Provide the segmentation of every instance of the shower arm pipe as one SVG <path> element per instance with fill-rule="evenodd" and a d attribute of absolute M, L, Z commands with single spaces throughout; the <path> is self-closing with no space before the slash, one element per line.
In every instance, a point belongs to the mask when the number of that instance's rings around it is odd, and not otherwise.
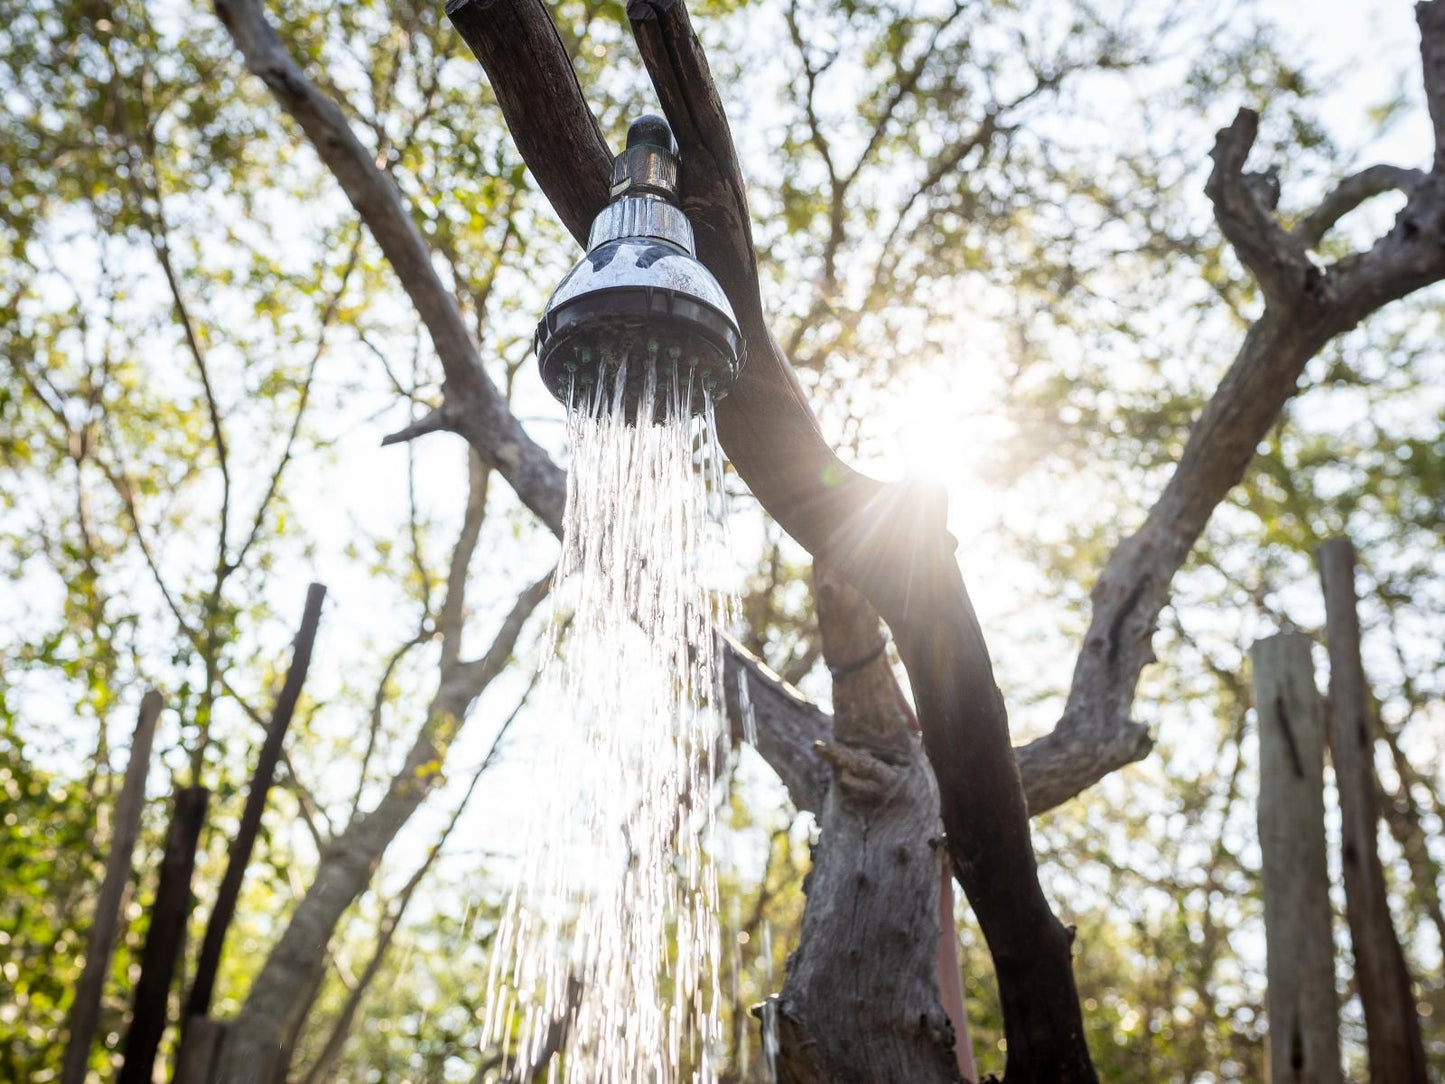
<path fill-rule="evenodd" d="M 1071 964 L 1071 933 L 1055 918 L 1039 885 L 1024 794 L 987 648 L 954 557 L 956 542 L 946 531 L 946 499 L 936 486 L 877 483 L 846 466 L 826 443 L 794 372 L 765 323 L 745 189 L 725 112 L 682 0 L 632 0 L 627 11 L 641 55 L 681 151 L 683 207 L 693 222 L 699 256 L 722 283 L 740 322 L 749 357 L 733 393 L 716 408 L 720 439 L 737 473 L 778 523 L 816 557 L 833 563 L 872 602 L 891 627 L 913 687 L 924 743 L 940 787 L 942 815 L 953 867 L 979 920 L 996 965 L 1008 1048 L 1007 1081 L 1094 1081 Z M 611 156 L 542 0 L 450 0 L 446 12 L 485 68 L 509 129 L 534 178 L 574 237 L 585 245 L 587 225 L 607 201 Z"/>

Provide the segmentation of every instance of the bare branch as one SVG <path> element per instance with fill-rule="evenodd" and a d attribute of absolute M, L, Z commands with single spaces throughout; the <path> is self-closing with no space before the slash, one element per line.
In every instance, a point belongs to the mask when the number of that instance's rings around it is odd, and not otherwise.
<path fill-rule="evenodd" d="M 454 417 L 458 412 L 450 407 L 451 400 L 441 406 L 433 408 L 419 418 L 411 422 L 400 430 L 384 437 L 381 444 L 387 446 L 411 441 L 421 436 L 444 430 L 454 430 L 456 426 Z"/>
<path fill-rule="evenodd" d="M 495 639 L 485 654 L 479 658 L 468 662 L 459 662 L 444 680 L 441 695 L 456 702 L 469 704 L 508 664 L 523 626 L 550 591 L 554 577 L 555 569 L 536 581 L 520 594 L 502 624 Z"/>
<path fill-rule="evenodd" d="M 429 615 L 424 614 L 420 628 L 413 636 L 404 642 L 389 656 L 377 683 L 370 712 L 367 738 L 358 770 L 351 808 L 351 818 L 355 818 L 359 813 L 366 786 L 370 764 L 375 752 L 383 721 L 383 712 L 392 675 L 410 651 L 431 639 L 434 634 L 429 622 Z"/>
<path fill-rule="evenodd" d="M 1407 203 L 1392 228 L 1368 250 L 1318 271 L 1302 254 L 1303 236 L 1286 236 L 1250 190 L 1241 169 L 1257 128 L 1257 115 L 1243 109 L 1232 126 L 1220 133 L 1208 188 L 1223 230 L 1272 301 L 1247 333 L 1235 359 L 1194 424 L 1174 474 L 1137 532 L 1117 544 L 1092 592 L 1093 613 L 1076 665 L 1065 712 L 1054 732 L 1017 751 L 1020 767 L 1040 785 L 1030 789 L 1031 811 L 1036 814 L 1072 796 L 1088 782 L 1144 756 L 1150 747 L 1147 732 L 1129 718 L 1140 673 L 1154 658 L 1151 639 L 1173 580 L 1219 503 L 1244 476 L 1257 449 L 1295 391 L 1306 364 L 1335 336 L 1352 328 L 1386 304 L 1445 277 L 1445 173 L 1433 172 L 1410 183 Z M 1417 6 L 1428 67 L 1432 49 L 1445 50 L 1445 7 L 1438 1 Z M 1354 195 L 1381 181 L 1378 173 L 1369 180 L 1347 179 L 1317 212 L 1315 229 L 1337 219 Z"/>
<path fill-rule="evenodd" d="M 307 674 L 319 625 L 326 587 L 313 582 L 308 589 L 302 621 L 294 642 L 293 658 L 274 709 L 249 787 L 240 822 L 228 852 L 228 860 L 207 925 L 187 1003 L 186 1016 L 204 1016 L 208 1013 L 227 933 L 235 911 L 244 877 L 261 825 L 269 792 L 286 735 Z"/>
<path fill-rule="evenodd" d="M 473 662 L 457 664 L 441 683 L 402 766 L 373 810 L 353 817 L 324 853 L 312 885 L 298 904 L 273 950 L 269 953 L 230 1032 L 219 1071 L 222 1079 L 270 1079 L 289 1037 L 296 1034 L 326 969 L 323 948 L 331 939 L 344 912 L 364 892 L 382 855 L 441 777 L 440 767 L 475 698 L 509 661 L 526 621 L 545 597 L 551 581 L 551 574 L 522 591 L 485 656 Z"/>
<path fill-rule="evenodd" d="M 268 509 L 279 490 L 282 477 L 291 460 L 309 402 L 311 389 L 319 363 L 325 351 L 327 336 L 358 260 L 360 248 L 360 235 L 359 230 L 354 237 L 336 289 L 328 299 L 320 315 L 316 344 L 299 390 L 296 406 L 281 456 L 271 473 L 267 488 L 257 508 L 249 534 L 232 559 L 233 564 L 239 566 L 260 535 Z"/>
<path fill-rule="evenodd" d="M 795 808 L 801 811 L 820 812 L 828 786 L 829 772 L 817 755 L 817 743 L 833 741 L 833 719 L 784 681 L 732 637 L 719 632 L 724 653 L 726 705 L 734 742 L 755 737 L 757 750 L 782 781 Z"/>
<path fill-rule="evenodd" d="M 1284 231 L 1261 201 L 1258 187 L 1242 169 L 1257 136 L 1259 116 L 1254 110 L 1240 109 L 1230 126 L 1219 131 L 1211 156 L 1215 164 L 1204 190 L 1214 205 L 1216 221 L 1240 258 L 1259 283 L 1268 302 L 1287 307 L 1301 300 L 1307 287 L 1319 276 L 1305 254 L 1303 246 Z"/>
<path fill-rule="evenodd" d="M 491 472 L 477 455 L 468 455 L 469 470 L 468 498 L 460 534 L 451 556 L 445 594 L 438 624 L 442 639 L 441 665 L 445 668 L 456 662 L 460 656 L 462 631 L 464 622 L 467 574 L 476 549 L 485 516 L 488 488 Z"/>
<path fill-rule="evenodd" d="M 422 238 L 403 203 L 399 191 L 356 136 L 338 105 L 319 90 L 290 56 L 263 12 L 259 0 L 217 0 L 216 9 L 253 73 L 262 79 L 280 104 L 297 121 L 377 241 L 428 330 L 446 375 L 445 397 L 454 402 L 453 428 L 468 440 L 487 463 L 498 470 L 522 500 L 555 533 L 559 532 L 565 493 L 565 475 L 523 429 L 485 371 L 456 302 L 442 284 Z"/>
<path fill-rule="evenodd" d="M 1421 48 L 1424 86 L 1435 139 L 1434 174 L 1445 175 L 1445 5 L 1438 0 L 1421 0 L 1414 9 L 1421 34 Z"/>
<path fill-rule="evenodd" d="M 583 96 L 570 59 L 551 17 L 540 2 L 494 2 L 490 0 L 449 0 L 445 12 L 492 79 L 492 88 L 511 134 L 541 189 L 572 236 L 584 245 L 593 216 L 608 202 L 613 157 Z M 507 78 L 496 77 L 505 70 Z"/>
<path fill-rule="evenodd" d="M 1387 192 L 1399 190 L 1409 194 L 1426 176 L 1422 171 L 1384 164 L 1378 164 L 1346 177 L 1328 193 L 1318 206 L 1300 221 L 1291 232 L 1291 238 L 1306 249 L 1315 248 L 1339 220 L 1369 199 Z"/>
<path fill-rule="evenodd" d="M 482 776 L 491 763 L 490 754 L 475 771 L 463 795 L 437 838 L 385 913 L 379 925 L 372 953 L 352 988 L 316 1060 L 301 1080 L 301 1084 L 314 1084 L 325 1079 L 331 1064 L 339 1054 L 348 1036 L 361 1003 L 387 955 L 413 896 L 441 853 L 469 803 Z M 510 718 L 503 728 L 510 724 Z"/>

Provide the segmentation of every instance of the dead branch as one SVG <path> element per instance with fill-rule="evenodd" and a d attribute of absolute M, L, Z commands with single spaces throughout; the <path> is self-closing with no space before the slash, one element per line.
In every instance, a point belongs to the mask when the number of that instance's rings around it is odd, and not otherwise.
<path fill-rule="evenodd" d="M 1346 215 L 1368 200 L 1384 193 L 1397 190 L 1408 194 L 1427 176 L 1423 171 L 1384 164 L 1377 164 L 1350 175 L 1339 182 L 1324 198 L 1317 207 L 1302 219 L 1291 232 L 1290 237 L 1306 249 L 1316 248 L 1325 235 Z"/>
<path fill-rule="evenodd" d="M 228 861 L 206 929 L 185 1013 L 186 1017 L 207 1015 L 228 928 L 234 915 L 246 869 L 260 828 L 267 797 L 309 666 L 326 592 L 324 585 L 314 583 L 309 586 L 301 624 L 295 640 L 292 662 L 274 709 L 250 784 L 240 823 L 229 850 Z"/>
<path fill-rule="evenodd" d="M 121 917 L 120 912 L 123 892 L 131 876 L 133 849 L 138 838 L 145 799 L 145 786 L 156 725 L 164 702 L 159 692 L 150 688 L 142 698 L 123 782 L 115 803 L 114 828 L 102 883 L 96 900 L 95 917 L 87 942 L 85 961 L 68 1016 L 68 1036 L 61 1077 L 62 1084 L 83 1084 L 87 1073 L 92 1040 L 98 1020 L 101 998 Z"/>

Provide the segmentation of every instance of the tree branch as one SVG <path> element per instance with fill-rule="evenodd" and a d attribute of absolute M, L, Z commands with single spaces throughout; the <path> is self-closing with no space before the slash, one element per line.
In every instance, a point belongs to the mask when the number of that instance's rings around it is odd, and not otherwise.
<path fill-rule="evenodd" d="M 973 904 L 998 966 L 1012 1080 L 1093 1081 L 1070 964 L 1070 936 L 1053 915 L 1039 887 L 1024 798 L 1008 740 L 1006 717 L 980 630 L 955 561 L 941 491 L 913 485 L 885 486 L 846 467 L 824 440 L 795 376 L 767 328 L 762 308 L 744 185 L 723 106 L 681 0 L 635 0 L 628 9 L 634 36 L 682 154 L 682 204 L 693 222 L 700 257 L 719 278 L 738 316 L 749 358 L 740 380 L 716 412 L 720 438 L 736 470 L 767 510 L 799 542 L 859 586 L 892 627 L 915 692 L 926 748 L 937 776 L 953 865 Z M 521 84 L 572 102 L 564 114 L 580 119 L 587 111 L 574 84 L 537 88 L 526 72 L 493 63 L 487 70 L 494 89 Z M 539 0 L 466 0 L 451 7 L 454 20 L 465 5 L 542 8 Z M 527 162 L 546 190 L 545 172 L 559 163 L 539 158 Z M 580 221 L 600 210 L 600 202 L 562 214 Z M 522 55 L 514 61 L 542 67 L 557 60 Z M 528 117 L 522 117 L 518 143 L 526 157 Z M 570 161 L 565 169 L 590 168 L 587 162 Z"/>
<path fill-rule="evenodd" d="M 446 14 L 488 73 L 507 71 L 511 77 L 492 81 L 493 89 L 509 129 L 540 188 L 574 238 L 584 245 L 593 216 L 608 202 L 613 157 L 585 100 L 565 47 L 549 14 L 541 4 L 508 0 L 448 0 Z"/>
<path fill-rule="evenodd" d="M 1421 49 L 1424 86 L 1429 113 L 1433 125 L 1435 146 L 1433 172 L 1437 175 L 1445 175 L 1445 6 L 1437 0 L 1423 0 L 1415 6 L 1417 22 L 1421 32 Z"/>
<path fill-rule="evenodd" d="M 1302 219 L 1290 233 L 1290 238 L 1306 249 L 1316 248 L 1327 233 L 1343 217 L 1371 198 L 1390 191 L 1400 190 L 1408 194 L 1427 176 L 1423 171 L 1384 164 L 1377 164 L 1346 177 L 1331 190 L 1315 209 Z"/>
<path fill-rule="evenodd" d="M 734 741 L 749 740 L 782 781 L 796 810 L 819 813 L 829 784 L 829 770 L 817 755 L 817 745 L 833 741 L 833 719 L 774 673 L 764 663 L 726 633 L 718 633 L 724 652 L 724 682 L 727 712 Z"/>
<path fill-rule="evenodd" d="M 1308 285 L 1319 276 L 1305 254 L 1303 245 L 1287 234 L 1260 200 L 1259 188 L 1242 169 L 1257 136 L 1259 116 L 1254 110 L 1240 109 L 1231 125 L 1219 131 L 1211 157 L 1215 164 L 1204 189 L 1214 206 L 1216 221 L 1238 256 L 1258 282 L 1269 303 L 1289 307 L 1301 300 Z"/>
<path fill-rule="evenodd" d="M 524 502 L 554 533 L 559 533 L 565 493 L 565 475 L 524 430 L 487 374 L 454 298 L 445 289 L 432 263 L 427 247 L 406 209 L 399 192 L 354 133 L 341 109 L 309 80 L 289 54 L 264 15 L 259 0 L 216 0 L 216 10 L 253 73 L 261 78 L 284 109 L 296 120 L 375 238 L 426 327 L 445 372 L 444 396 L 453 403 L 450 427 L 465 437 L 489 465 L 497 469 Z"/>
<path fill-rule="evenodd" d="M 224 1084 L 270 1079 L 278 1063 L 284 1061 L 286 1040 L 295 1033 L 325 972 L 325 949 L 344 913 L 367 887 L 379 861 L 399 831 L 436 785 L 444 759 L 474 700 L 509 660 L 527 620 L 548 592 L 551 575 L 524 589 L 502 624 L 490 649 L 480 660 L 454 665 L 443 675 L 426 717 L 402 765 L 375 808 L 352 819 L 324 852 L 314 880 L 255 979 L 223 1050 L 217 1079 Z"/>

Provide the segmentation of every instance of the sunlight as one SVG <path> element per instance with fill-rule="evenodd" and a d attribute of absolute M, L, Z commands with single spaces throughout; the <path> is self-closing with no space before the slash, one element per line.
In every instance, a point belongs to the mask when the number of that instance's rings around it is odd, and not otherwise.
<path fill-rule="evenodd" d="M 890 419 L 903 469 L 907 476 L 936 481 L 951 489 L 958 478 L 968 454 L 963 441 L 964 428 L 957 393 L 934 373 L 923 373 L 909 381 L 894 407 Z"/>

